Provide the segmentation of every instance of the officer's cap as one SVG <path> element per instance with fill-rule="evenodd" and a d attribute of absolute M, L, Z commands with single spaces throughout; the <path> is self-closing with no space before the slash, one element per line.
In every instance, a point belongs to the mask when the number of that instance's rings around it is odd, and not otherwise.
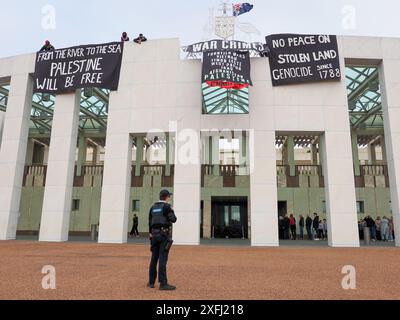
<path fill-rule="evenodd" d="M 161 190 L 160 194 L 160 198 L 164 198 L 168 197 L 172 195 L 172 193 L 171 193 L 167 190 Z"/>

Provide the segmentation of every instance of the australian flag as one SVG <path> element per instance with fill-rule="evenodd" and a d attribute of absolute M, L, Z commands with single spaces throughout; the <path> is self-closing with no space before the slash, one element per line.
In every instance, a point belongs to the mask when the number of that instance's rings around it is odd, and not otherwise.
<path fill-rule="evenodd" d="M 234 4 L 233 7 L 233 16 L 238 16 L 242 14 L 246 13 L 252 10 L 254 6 L 248 3 L 241 3 L 237 4 Z"/>

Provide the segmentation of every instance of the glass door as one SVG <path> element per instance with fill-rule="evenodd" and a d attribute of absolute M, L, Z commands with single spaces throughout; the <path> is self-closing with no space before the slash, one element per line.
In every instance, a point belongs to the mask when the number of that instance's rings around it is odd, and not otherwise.
<path fill-rule="evenodd" d="M 213 236 L 216 238 L 247 238 L 247 203 L 213 202 L 212 216 L 212 220 Z"/>

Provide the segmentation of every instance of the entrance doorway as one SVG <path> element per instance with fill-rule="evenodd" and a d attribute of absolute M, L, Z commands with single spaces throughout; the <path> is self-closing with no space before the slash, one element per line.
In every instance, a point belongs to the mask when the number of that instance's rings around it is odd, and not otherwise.
<path fill-rule="evenodd" d="M 278 216 L 279 234 L 279 239 L 284 239 L 284 230 L 283 219 L 287 213 L 287 201 L 278 201 Z"/>
<path fill-rule="evenodd" d="M 212 237 L 217 238 L 237 238 L 248 239 L 248 222 L 247 199 L 246 197 L 242 198 L 212 198 Z"/>
<path fill-rule="evenodd" d="M 284 217 L 287 213 L 287 201 L 278 201 L 278 214 L 279 218 L 280 216 Z"/>

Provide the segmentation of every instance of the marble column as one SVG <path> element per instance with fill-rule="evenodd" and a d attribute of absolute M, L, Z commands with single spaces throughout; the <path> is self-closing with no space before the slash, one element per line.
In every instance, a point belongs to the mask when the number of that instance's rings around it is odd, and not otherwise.
<path fill-rule="evenodd" d="M 135 176 L 140 176 L 141 174 L 141 167 L 143 159 L 144 145 L 144 138 L 141 136 L 137 136 L 136 139 L 136 153 L 135 172 Z"/>
<path fill-rule="evenodd" d="M 200 204 L 201 184 L 200 131 L 195 132 L 191 129 L 182 129 L 178 127 L 176 132 L 175 147 L 175 161 L 174 184 L 174 190 L 173 203 L 175 211 L 179 213 L 177 222 L 174 226 L 173 233 L 173 237 L 176 244 L 185 245 L 198 245 L 200 242 Z M 185 126 L 182 123 L 181 127 Z"/>
<path fill-rule="evenodd" d="M 166 136 L 166 161 L 165 172 L 165 176 L 170 176 L 171 174 L 171 159 L 172 157 L 171 138 L 169 133 L 167 133 Z"/>
<path fill-rule="evenodd" d="M 391 204 L 395 235 L 395 245 L 400 248 L 400 92 L 398 89 L 400 85 L 399 71 L 400 65 L 400 54 L 397 59 L 384 59 L 380 67 L 379 75 L 382 95 L 382 104 L 383 110 L 386 153 L 389 177 L 390 185 Z M 394 41 L 390 39 L 386 41 Z"/>
<path fill-rule="evenodd" d="M 219 134 L 213 134 L 211 137 L 211 154 L 213 169 L 213 175 L 218 176 L 220 175 L 220 155 L 219 144 L 220 138 Z"/>
<path fill-rule="evenodd" d="M 57 95 L 52 125 L 51 138 L 45 188 L 39 237 L 39 241 L 54 242 L 60 242 L 67 241 L 68 237 L 70 220 L 75 163 L 79 121 L 80 107 L 80 89 L 74 93 Z"/>
<path fill-rule="evenodd" d="M 0 233 L 0 240 L 6 240 L 15 239 L 16 235 L 20 204 L 22 185 L 25 163 L 28 136 L 32 101 L 32 92 L 33 84 L 29 74 L 19 74 L 11 77 L 10 89 L 9 93 L 7 109 L 5 116 L 0 153 Z"/>
<path fill-rule="evenodd" d="M 83 172 L 82 171 L 84 165 L 86 161 L 87 149 L 87 144 L 86 140 L 83 136 L 79 136 L 78 141 L 78 154 L 76 176 L 81 176 Z"/>
<path fill-rule="evenodd" d="M 34 153 L 35 141 L 34 143 L 33 139 L 28 139 L 27 148 L 26 154 L 25 163 L 27 166 L 31 166 L 32 164 Z"/>
<path fill-rule="evenodd" d="M 249 138 L 250 148 L 250 192 L 251 234 L 251 242 L 252 246 L 279 246 L 278 228 L 277 203 L 276 163 L 275 135 L 274 131 L 260 131 L 252 131 Z"/>
<path fill-rule="evenodd" d="M 124 99 L 120 99 L 120 95 L 124 96 L 124 88 L 118 91 L 110 93 L 110 98 L 105 153 L 103 181 L 101 200 L 98 243 L 126 243 L 128 234 L 128 223 L 130 204 L 131 179 L 132 167 L 132 152 L 133 140 L 130 134 L 129 124 L 131 113 L 130 107 Z"/>
<path fill-rule="evenodd" d="M 289 167 L 290 176 L 295 176 L 296 174 L 295 169 L 295 165 L 294 146 L 294 137 L 292 136 L 288 136 L 287 143 L 287 160 Z"/>
<path fill-rule="evenodd" d="M 356 204 L 356 197 L 354 179 L 352 150 L 350 130 L 348 131 L 331 131 L 327 132 L 320 138 L 323 172 L 324 172 L 325 190 L 326 208 L 328 228 L 328 245 L 334 247 L 359 247 L 359 241 Z"/>

